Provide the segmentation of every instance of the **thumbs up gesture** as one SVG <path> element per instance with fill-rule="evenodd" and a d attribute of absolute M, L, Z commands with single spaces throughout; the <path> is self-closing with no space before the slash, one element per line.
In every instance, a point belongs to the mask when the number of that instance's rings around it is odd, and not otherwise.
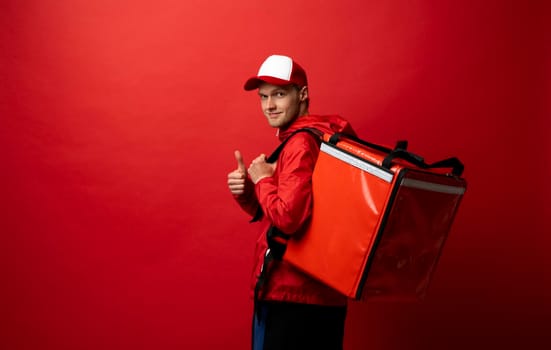
<path fill-rule="evenodd" d="M 246 168 L 240 151 L 236 150 L 234 153 L 235 158 L 237 162 L 237 169 L 233 171 L 228 174 L 228 187 L 230 191 L 234 195 L 241 195 L 244 193 L 247 174 Z"/>

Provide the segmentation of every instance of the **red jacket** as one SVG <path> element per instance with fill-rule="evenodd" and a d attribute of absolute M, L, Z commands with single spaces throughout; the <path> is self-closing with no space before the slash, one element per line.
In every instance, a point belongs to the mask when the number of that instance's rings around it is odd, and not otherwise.
<path fill-rule="evenodd" d="M 312 188 L 311 177 L 319 152 L 319 144 L 313 135 L 306 133 L 298 133 L 291 138 L 280 153 L 274 175 L 270 177 L 261 179 L 255 186 L 249 179 L 244 194 L 235 198 L 241 206 L 252 217 L 260 206 L 264 214 L 260 222 L 256 223 L 260 232 L 256 246 L 252 285 L 252 293 L 254 291 L 267 248 L 266 233 L 271 223 L 285 233 L 293 235 L 303 229 L 311 214 L 312 198 Z M 304 274 L 285 262 L 273 261 L 266 280 L 258 297 L 263 300 L 273 300 L 324 305 L 346 305 L 346 297 L 329 287 Z M 326 133 L 343 132 L 350 134 L 355 134 L 349 123 L 339 116 L 318 116 L 309 115 L 298 117 L 287 129 L 280 129 L 278 136 L 281 141 L 285 140 L 293 131 L 305 127 L 313 127 Z"/>

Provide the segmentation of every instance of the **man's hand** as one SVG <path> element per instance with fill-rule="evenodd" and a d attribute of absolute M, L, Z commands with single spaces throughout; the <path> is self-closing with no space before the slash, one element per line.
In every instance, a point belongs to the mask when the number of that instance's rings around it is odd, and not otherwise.
<path fill-rule="evenodd" d="M 228 174 L 228 185 L 230 192 L 234 195 L 243 195 L 245 188 L 245 184 L 247 175 L 245 165 L 240 151 L 236 150 L 234 153 L 237 164 L 237 169 L 233 171 Z"/>
<path fill-rule="evenodd" d="M 266 177 L 270 177 L 274 174 L 276 167 L 276 163 L 271 164 L 266 162 L 266 158 L 265 154 L 261 154 L 255 159 L 251 163 L 248 169 L 248 173 L 251 179 L 255 184 L 262 179 Z"/>

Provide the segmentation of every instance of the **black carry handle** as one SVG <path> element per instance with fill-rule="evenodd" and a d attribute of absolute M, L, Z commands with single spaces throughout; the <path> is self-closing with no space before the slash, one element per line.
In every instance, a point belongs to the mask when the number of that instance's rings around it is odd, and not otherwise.
<path fill-rule="evenodd" d="M 390 169 L 393 159 L 398 158 L 405 160 L 410 163 L 424 169 L 443 168 L 452 168 L 452 174 L 456 176 L 461 176 L 464 170 L 464 166 L 458 158 L 454 157 L 449 158 L 430 164 L 425 163 L 422 157 L 406 151 L 401 149 L 391 152 L 383 161 L 382 166 L 387 169 Z"/>
<path fill-rule="evenodd" d="M 357 137 L 352 135 L 341 133 L 335 133 L 329 138 L 328 143 L 332 145 L 336 145 L 340 141 L 342 137 L 353 141 L 357 143 L 370 148 L 375 149 L 381 152 L 389 154 L 396 150 L 406 150 L 408 145 L 408 140 L 401 140 L 397 141 L 394 149 L 389 148 L 384 146 L 368 142 Z"/>
<path fill-rule="evenodd" d="M 349 139 L 359 144 L 388 154 L 383 161 L 382 166 L 387 169 L 390 169 L 393 159 L 396 158 L 404 159 L 410 163 L 424 169 L 439 168 L 452 168 L 452 174 L 460 177 L 464 170 L 464 165 L 460 162 L 458 158 L 454 157 L 435 162 L 431 164 L 426 164 L 422 156 L 407 151 L 408 141 L 404 140 L 397 141 L 394 150 L 384 146 L 368 142 L 357 137 L 351 135 L 340 133 L 334 133 L 329 139 L 328 143 L 335 145 L 340 141 L 342 137 Z"/>

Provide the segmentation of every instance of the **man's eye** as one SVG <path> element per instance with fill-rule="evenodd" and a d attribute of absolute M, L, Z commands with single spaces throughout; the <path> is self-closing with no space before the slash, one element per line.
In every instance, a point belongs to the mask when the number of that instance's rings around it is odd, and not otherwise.
<path fill-rule="evenodd" d="M 285 93 L 283 92 L 279 92 L 275 95 L 278 97 L 284 97 L 285 95 Z"/>

